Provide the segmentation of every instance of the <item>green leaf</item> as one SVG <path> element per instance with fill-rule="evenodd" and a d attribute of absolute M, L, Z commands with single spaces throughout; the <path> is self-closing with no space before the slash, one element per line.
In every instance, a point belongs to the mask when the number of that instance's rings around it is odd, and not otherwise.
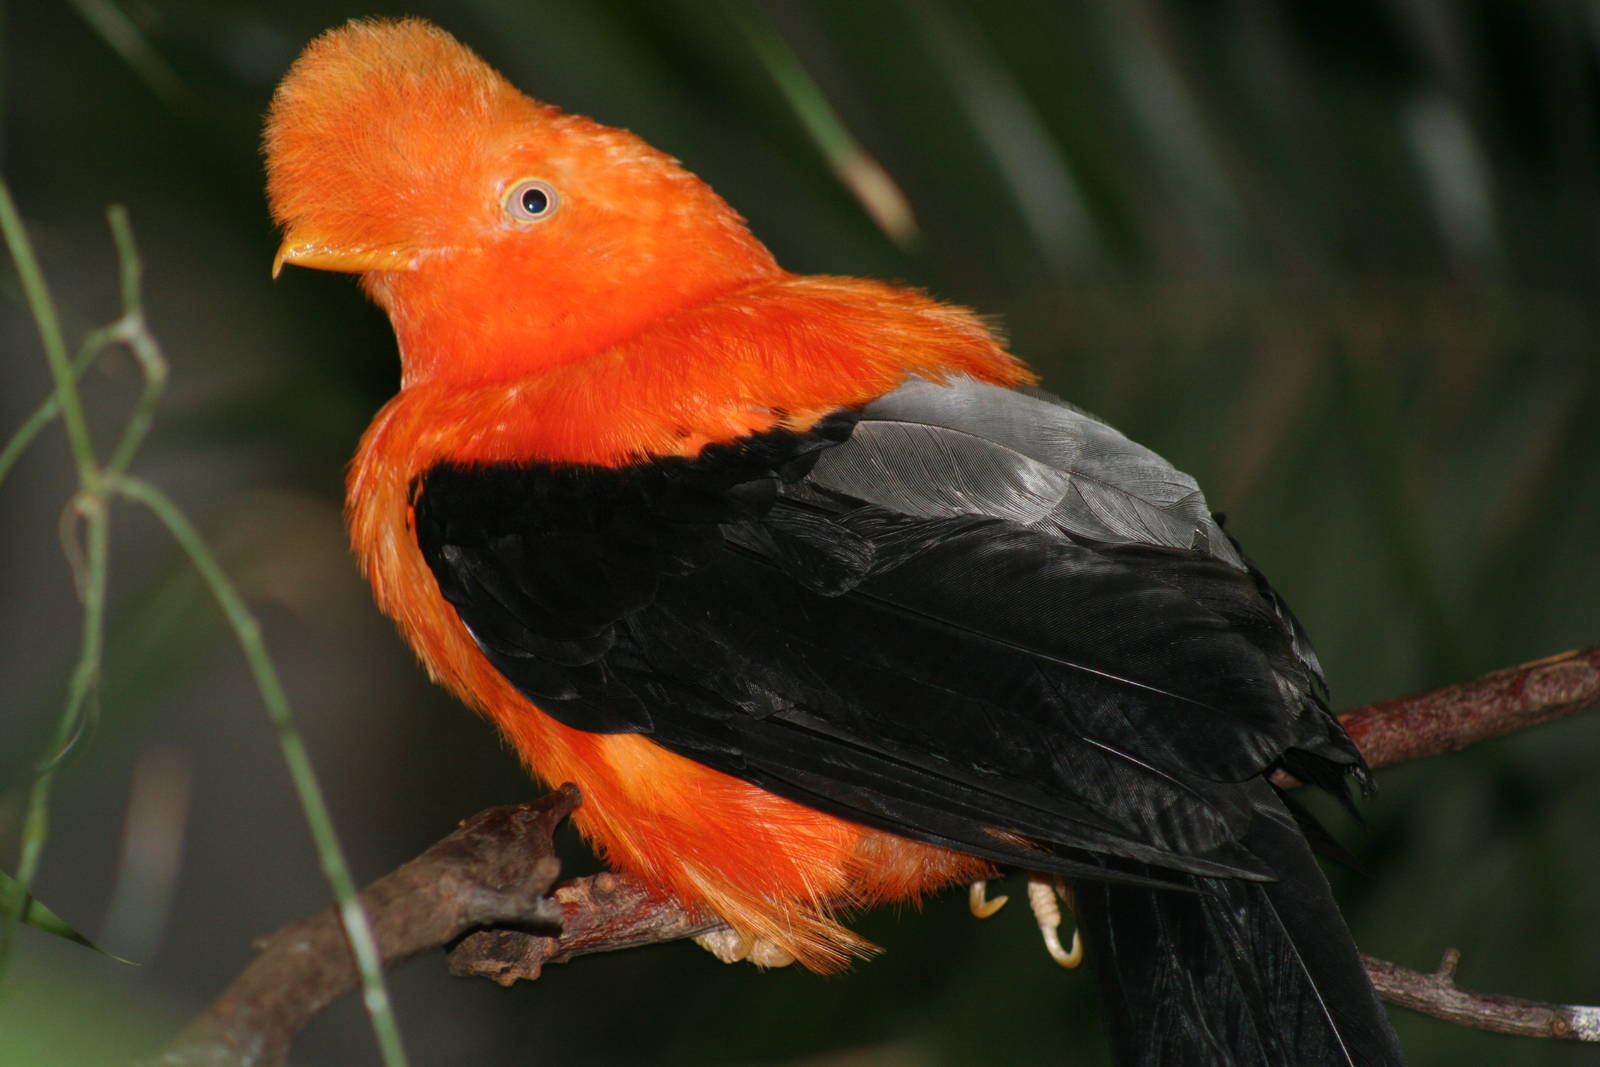
<path fill-rule="evenodd" d="M 67 923 L 36 899 L 30 898 L 18 881 L 6 872 L 0 870 L 0 914 L 10 915 L 19 912 L 27 901 L 27 910 L 22 920 L 28 925 L 74 942 L 123 963 L 131 963 L 104 950 Z"/>

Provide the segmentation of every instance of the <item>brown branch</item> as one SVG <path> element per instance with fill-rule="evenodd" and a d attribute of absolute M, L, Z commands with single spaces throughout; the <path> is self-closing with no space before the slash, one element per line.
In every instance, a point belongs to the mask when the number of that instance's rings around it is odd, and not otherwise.
<path fill-rule="evenodd" d="M 555 827 L 580 803 L 577 789 L 568 785 L 531 803 L 482 811 L 413 860 L 370 885 L 360 895 L 386 965 L 449 942 L 477 926 L 507 923 L 559 926 L 563 917 L 545 896 L 560 871 L 550 843 Z M 357 971 L 337 914 L 332 908 L 286 927 L 258 942 L 259 955 L 210 1007 L 189 1025 L 155 1063 L 165 1067 L 267 1067 L 284 1062 L 292 1038 L 312 1016 L 357 985 Z"/>
<path fill-rule="evenodd" d="M 488 977 L 504 985 L 539 977 L 545 964 L 564 962 L 581 955 L 679 940 L 719 928 L 717 921 L 655 896 L 629 877 L 607 873 L 566 883 L 544 898 L 557 874 L 550 838 L 556 824 L 578 805 L 577 789 L 568 785 L 534 803 L 483 812 L 417 858 L 369 887 L 361 895 L 387 964 L 460 940 L 449 953 L 453 973 Z M 355 986 L 355 973 L 341 928 L 331 910 L 266 938 L 259 956 L 157 1062 L 162 1067 L 269 1067 L 283 1062 L 293 1035 L 314 1013 Z M 1445 688 L 1356 709 L 1340 717 L 1370 764 L 1380 766 L 1447 752 L 1600 703 L 1600 646 L 1568 653 Z M 1600 1009 L 1542 1004 L 1459 990 L 1452 984 L 1453 956 L 1437 975 L 1424 975 L 1368 958 L 1368 969 L 1383 999 L 1466 1026 L 1529 1035 L 1600 1041 Z M 526 928 L 560 926 L 560 934 L 541 935 Z"/>
<path fill-rule="evenodd" d="M 1460 1025 L 1512 1035 L 1561 1039 L 1600 1043 L 1600 1007 L 1541 1003 L 1507 996 L 1466 991 L 1455 985 L 1454 975 L 1461 957 L 1456 949 L 1448 949 L 1435 973 L 1427 974 L 1363 955 L 1363 962 L 1382 999 Z"/>
<path fill-rule="evenodd" d="M 1376 768 L 1461 750 L 1471 745 L 1600 705 L 1600 646 L 1593 646 L 1487 674 L 1467 682 L 1371 704 L 1342 713 L 1338 718 L 1370 766 Z M 1302 783 L 1280 770 L 1272 778 L 1281 787 L 1292 788 Z"/>
<path fill-rule="evenodd" d="M 1600 703 L 1600 646 L 1593 646 L 1487 674 L 1475 680 L 1355 709 L 1340 716 L 1340 720 L 1372 767 L 1378 767 L 1460 750 L 1474 743 L 1572 714 Z"/>
<path fill-rule="evenodd" d="M 450 951 L 448 961 L 453 975 L 488 977 L 505 986 L 540 977 L 545 963 L 564 963 L 578 956 L 662 943 L 698 936 L 722 927 L 719 919 L 686 909 L 679 903 L 657 896 L 632 878 L 608 872 L 562 884 L 552 894 L 565 917 L 559 937 L 544 936 L 520 930 L 486 929 L 470 934 Z"/>

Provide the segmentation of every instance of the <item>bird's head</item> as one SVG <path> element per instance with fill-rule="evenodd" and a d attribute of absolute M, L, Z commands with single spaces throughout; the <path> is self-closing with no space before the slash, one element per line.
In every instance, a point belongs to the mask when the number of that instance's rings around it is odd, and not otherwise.
<path fill-rule="evenodd" d="M 389 312 L 400 340 L 407 381 L 447 374 L 456 381 L 522 374 L 604 349 L 665 314 L 779 272 L 772 259 L 735 213 L 704 183 L 637 137 L 530 99 L 449 34 L 421 20 L 355 20 L 314 39 L 286 75 L 273 98 L 265 134 L 269 203 L 284 236 L 273 273 L 286 264 L 360 273 L 368 293 Z"/>

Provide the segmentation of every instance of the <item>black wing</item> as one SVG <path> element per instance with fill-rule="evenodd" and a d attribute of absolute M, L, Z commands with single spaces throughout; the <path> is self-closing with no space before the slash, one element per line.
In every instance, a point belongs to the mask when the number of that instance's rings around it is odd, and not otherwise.
<path fill-rule="evenodd" d="M 584 730 L 641 732 L 665 747 L 828 813 L 1000 862 L 1075 876 L 1078 912 L 1102 986 L 1114 1046 L 1127 1062 L 1397 1064 L 1401 1057 L 1331 898 L 1289 810 L 1261 775 L 1277 764 L 1335 786 L 1366 769 L 1326 708 L 1320 669 L 1292 615 L 1213 519 L 1194 481 L 1088 415 L 1043 398 L 982 385 L 913 382 L 858 412 L 842 412 L 804 433 L 770 432 L 679 458 L 624 467 L 437 467 L 420 478 L 414 494 L 417 538 L 442 590 L 493 664 L 543 711 Z"/>
<path fill-rule="evenodd" d="M 493 663 L 539 708 L 579 729 L 643 732 L 661 745 L 800 801 L 867 824 L 1005 862 L 1066 871 L 1090 853 L 1110 853 L 1198 874 L 1269 875 L 1240 845 L 1253 812 L 1235 788 L 1297 749 L 1350 768 L 1359 762 L 1322 705 L 1320 674 L 1292 620 L 1238 555 L 1189 477 L 1082 412 L 1035 397 L 971 383 L 948 387 L 915 381 L 856 414 L 842 413 L 803 434 L 775 432 L 708 449 L 693 461 L 670 459 L 620 469 L 548 466 L 432 469 L 416 488 L 417 537 L 442 589 Z M 1037 843 L 1031 851 L 993 833 L 995 827 Z"/>

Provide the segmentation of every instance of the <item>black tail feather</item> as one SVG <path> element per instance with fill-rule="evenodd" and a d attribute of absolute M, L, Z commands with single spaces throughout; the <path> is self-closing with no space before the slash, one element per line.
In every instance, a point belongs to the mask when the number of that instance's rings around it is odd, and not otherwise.
<path fill-rule="evenodd" d="M 1107 882 L 1077 882 L 1074 907 L 1100 987 L 1103 1014 L 1116 1062 L 1123 1065 L 1181 1064 L 1194 1067 L 1256 1065 L 1307 1067 L 1380 1067 L 1403 1064 L 1402 1053 L 1324 878 L 1293 818 L 1276 796 L 1264 797 L 1244 844 L 1277 873 L 1277 881 L 1261 882 L 1182 875 L 1195 892 L 1167 891 Z M 1130 873 L 1151 874 L 1141 865 L 1116 861 Z"/>

